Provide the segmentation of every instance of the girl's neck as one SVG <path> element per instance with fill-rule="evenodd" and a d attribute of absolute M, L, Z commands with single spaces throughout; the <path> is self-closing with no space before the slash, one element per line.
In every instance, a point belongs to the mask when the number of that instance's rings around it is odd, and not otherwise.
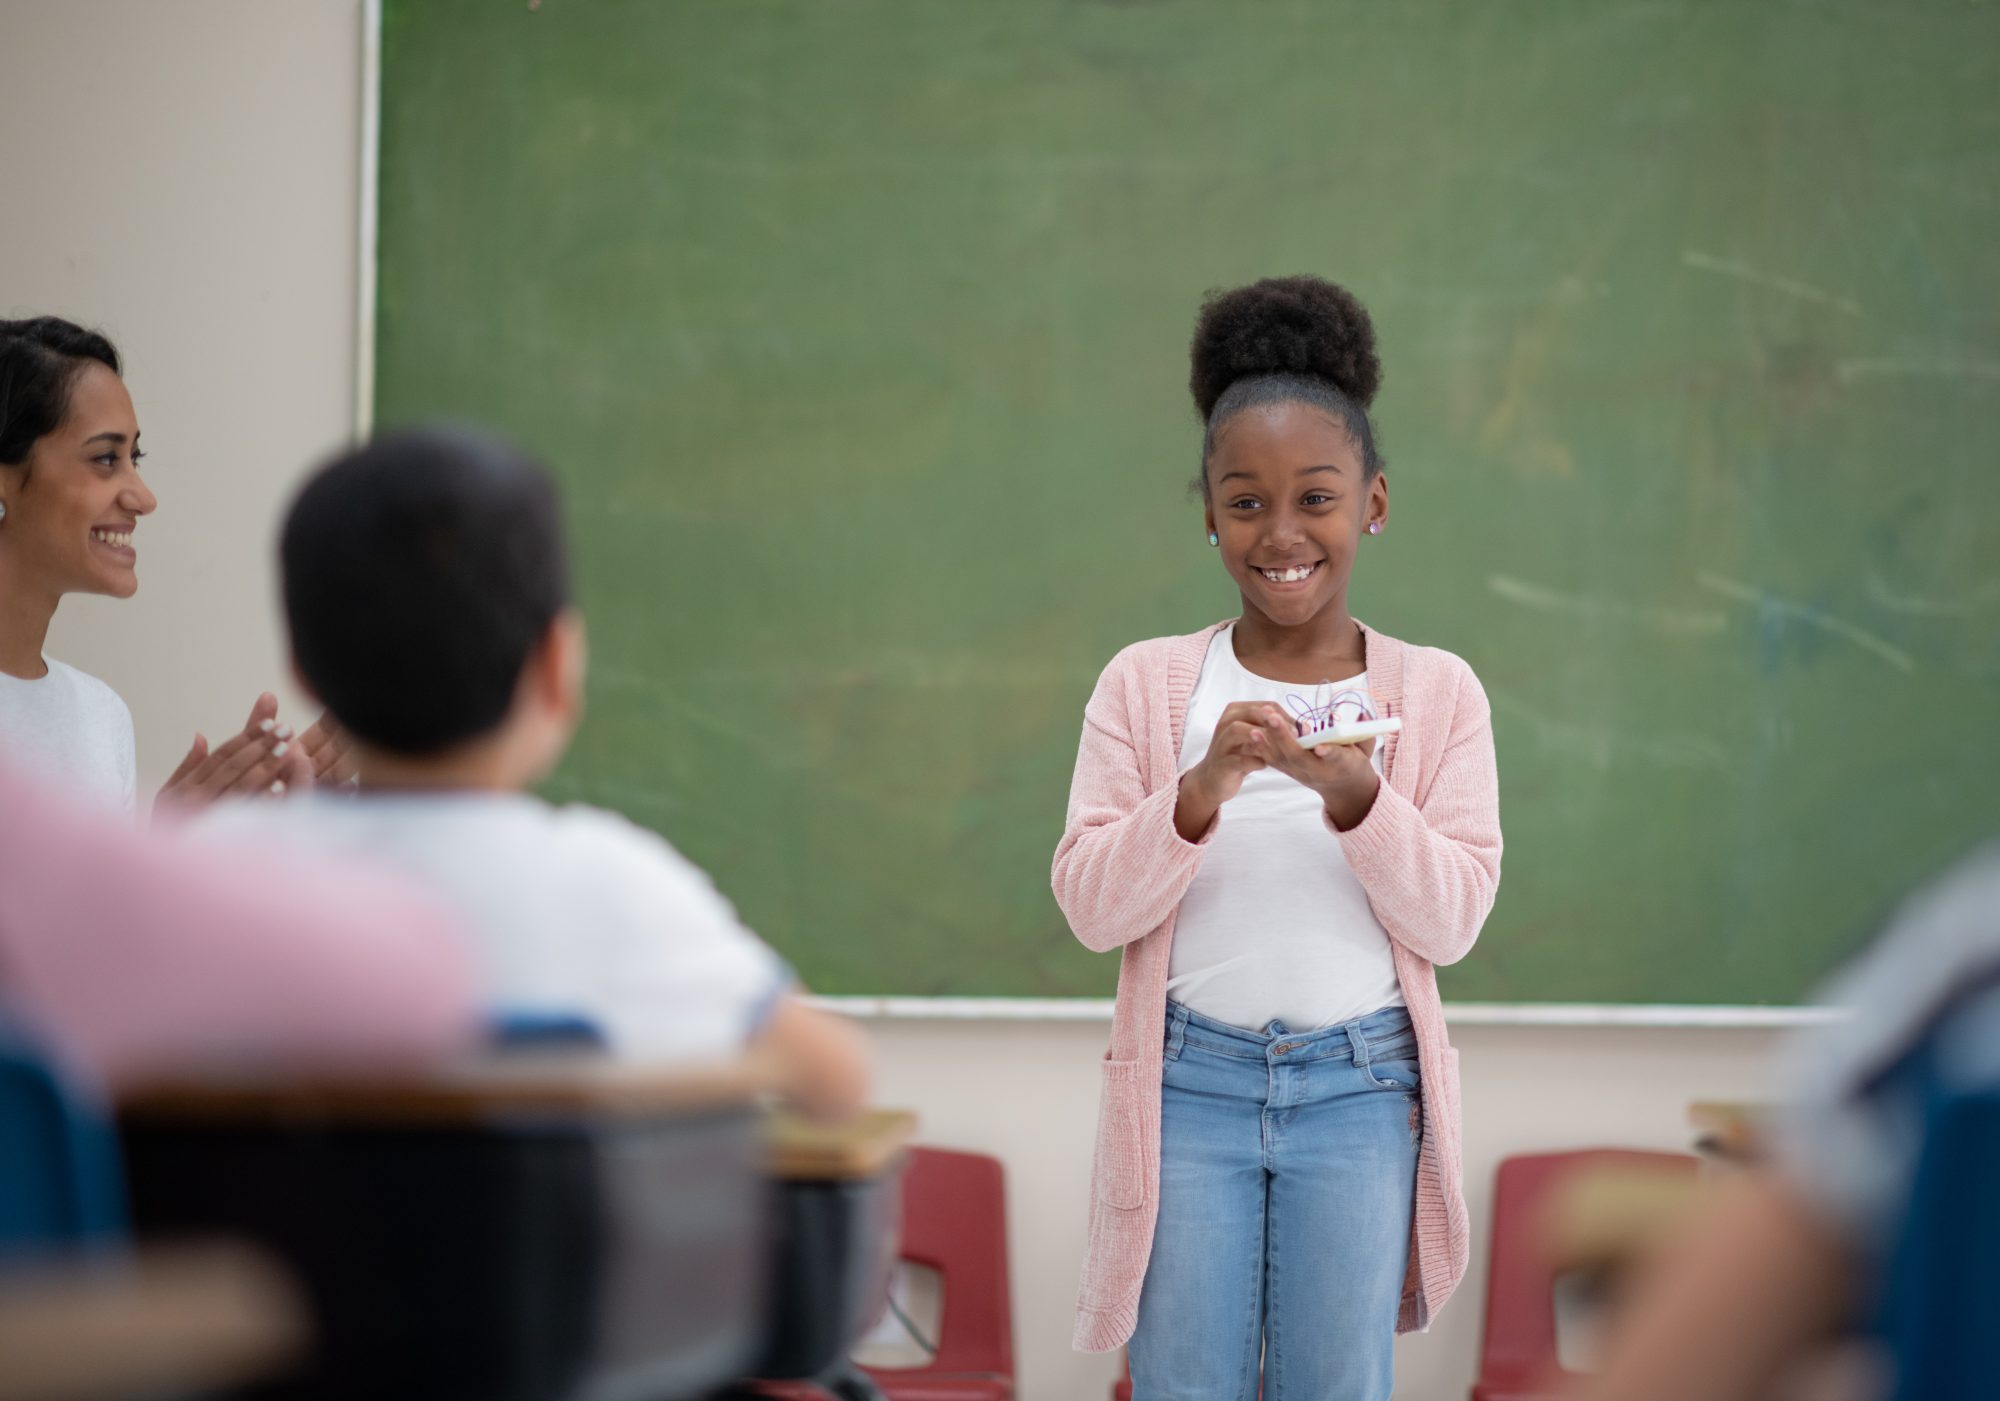
<path fill-rule="evenodd" d="M 4 556 L 0 556 L 0 672 L 24 679 L 38 679 L 47 673 L 43 657 L 48 630 L 60 596 L 22 583 L 7 566 Z"/>
<path fill-rule="evenodd" d="M 1308 665 L 1339 661 L 1351 661 L 1365 666 L 1365 643 L 1361 630 L 1346 608 L 1344 600 L 1337 600 L 1302 624 L 1292 626 L 1280 625 L 1247 604 L 1235 626 L 1235 649 L 1239 659 L 1254 658 L 1270 662 Z"/>

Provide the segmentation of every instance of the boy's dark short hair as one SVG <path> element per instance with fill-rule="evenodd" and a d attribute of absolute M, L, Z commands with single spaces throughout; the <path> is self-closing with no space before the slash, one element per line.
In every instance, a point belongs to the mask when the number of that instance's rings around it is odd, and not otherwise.
<path fill-rule="evenodd" d="M 466 429 L 433 426 L 389 433 L 326 464 L 309 480 L 289 510 L 280 538 L 284 605 L 298 669 L 340 724 L 365 743 L 403 755 L 426 756 L 486 734 L 503 720 L 513 701 L 525 661 L 570 598 L 569 572 L 555 484 L 543 465 L 496 437 Z"/>

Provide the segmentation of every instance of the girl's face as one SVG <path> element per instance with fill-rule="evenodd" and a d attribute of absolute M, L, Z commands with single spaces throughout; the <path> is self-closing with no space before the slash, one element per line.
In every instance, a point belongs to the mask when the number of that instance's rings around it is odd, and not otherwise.
<path fill-rule="evenodd" d="M 1364 483 L 1362 459 L 1344 424 L 1316 409 L 1293 402 L 1247 408 L 1230 419 L 1218 434 L 1206 467 L 1208 529 L 1217 534 L 1223 563 L 1238 584 L 1246 612 L 1254 610 L 1278 626 L 1299 626 L 1346 599 L 1353 561 L 1366 525 L 1388 519 L 1388 488 L 1383 473 Z"/>
<path fill-rule="evenodd" d="M 35 442 L 23 464 L 0 467 L 0 497 L 8 508 L 0 527 L 0 546 L 16 584 L 48 589 L 58 596 L 74 592 L 130 597 L 137 590 L 136 553 L 131 540 L 138 518 L 154 511 L 157 500 L 139 476 L 139 431 L 131 400 L 120 378 L 103 364 L 91 361 L 72 380 L 67 416 L 60 426 Z"/>

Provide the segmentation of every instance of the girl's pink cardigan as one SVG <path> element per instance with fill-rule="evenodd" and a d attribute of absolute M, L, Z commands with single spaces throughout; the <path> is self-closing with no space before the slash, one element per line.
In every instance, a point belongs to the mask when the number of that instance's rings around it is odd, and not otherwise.
<path fill-rule="evenodd" d="M 1191 635 L 1145 641 L 1124 649 L 1105 669 L 1087 706 L 1065 828 L 1052 865 L 1054 894 L 1080 941 L 1094 951 L 1123 950 L 1110 1043 L 1104 1062 L 1089 1233 L 1074 1343 L 1082 1351 L 1110 1351 L 1123 1345 L 1133 1332 L 1156 1220 L 1165 990 L 1175 915 L 1215 826 L 1190 844 L 1173 827 L 1179 749 L 1189 699 L 1216 626 Z M 1411 1255 L 1398 1331 L 1425 1328 L 1466 1272 L 1469 1232 L 1461 1184 L 1461 1119 L 1457 1053 L 1450 1047 L 1432 966 L 1455 962 L 1470 950 L 1495 899 L 1502 847 L 1490 712 L 1483 690 L 1466 662 L 1442 650 L 1409 645 L 1364 627 L 1370 690 L 1405 727 L 1385 741 L 1384 783 L 1368 817 L 1338 840 L 1392 941 L 1395 964 L 1419 1044 L 1423 1115 Z"/>

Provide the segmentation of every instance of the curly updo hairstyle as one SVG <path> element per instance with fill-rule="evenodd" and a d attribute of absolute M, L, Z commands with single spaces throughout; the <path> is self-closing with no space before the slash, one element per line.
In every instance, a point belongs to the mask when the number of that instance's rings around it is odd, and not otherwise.
<path fill-rule="evenodd" d="M 1363 458 L 1364 480 L 1372 479 L 1384 466 L 1368 410 L 1382 379 L 1370 315 L 1346 288 L 1309 274 L 1264 279 L 1236 289 L 1209 293 L 1204 299 L 1190 345 L 1190 391 L 1205 428 L 1197 490 L 1207 495 L 1206 467 L 1219 430 L 1238 413 L 1248 408 L 1279 403 L 1299 403 L 1321 410 L 1343 424 Z"/>

